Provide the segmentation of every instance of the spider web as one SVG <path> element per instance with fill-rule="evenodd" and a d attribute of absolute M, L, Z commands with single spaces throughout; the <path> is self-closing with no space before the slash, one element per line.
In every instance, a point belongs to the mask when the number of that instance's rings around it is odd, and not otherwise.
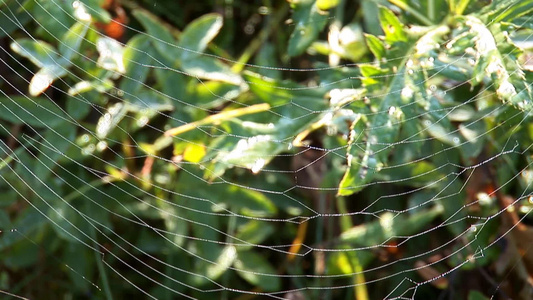
<path fill-rule="evenodd" d="M 272 298 L 277 299 L 336 298 L 369 292 L 372 298 L 413 299 L 458 283 L 453 274 L 477 270 L 484 275 L 491 296 L 501 295 L 500 285 L 520 262 L 510 262 L 496 280 L 486 273 L 487 265 L 508 249 L 528 218 L 531 194 L 530 141 L 517 134 L 528 129 L 529 113 L 501 101 L 494 103 L 494 82 L 481 86 L 475 94 L 467 91 L 475 78 L 456 82 L 438 80 L 447 70 L 473 59 L 469 52 L 427 69 L 405 69 L 405 77 L 414 77 L 412 87 L 364 96 L 356 88 L 364 78 L 383 82 L 396 75 L 363 76 L 355 71 L 376 62 L 331 66 L 318 62 L 310 67 L 241 62 L 217 50 L 191 49 L 157 31 L 143 8 L 135 17 L 141 26 L 111 20 L 111 24 L 121 25 L 130 39 L 121 44 L 86 24 L 106 19 L 105 12 L 79 1 L 31 1 L 32 7 L 16 0 L 3 5 L 0 32 L 12 49 L 2 46 L 2 100 L 1 186 L 11 210 L 2 215 L 2 251 L 20 251 L 29 262 L 4 262 L 19 270 L 36 263 L 27 258 L 39 254 L 52 259 L 87 297 L 111 298 L 117 285 L 127 295 L 141 295 L 155 299 L 180 297 L 194 299 L 217 297 L 228 299 Z M 416 113 L 417 100 L 376 110 L 372 105 L 383 97 L 409 97 L 415 92 L 448 104 L 428 107 L 423 114 Z M 338 188 L 347 167 L 347 163 L 361 164 L 360 175 L 375 174 L 374 180 Z M 371 141 L 374 133 L 397 125 L 402 128 L 396 141 Z M 41 45 L 41 53 L 27 51 L 27 45 L 41 40 L 43 35 L 60 50 L 49 51 Z M 198 63 L 192 67 L 177 65 L 163 54 L 171 50 Z M 8 283 L 1 292 L 14 297 L 46 297 L 36 291 L 27 295 Z M 390 123 L 359 128 L 357 120 L 375 119 L 392 115 Z M 74 43 L 51 31 L 45 20 L 52 20 Z M 366 164 L 352 159 L 352 151 L 360 148 L 369 158 Z M 388 57 L 388 62 L 401 61 L 413 65 L 413 56 Z M 382 154 L 396 157 L 385 164 L 370 163 Z M 38 55 L 45 59 L 39 72 L 25 60 L 39 61 Z M 220 69 L 196 72 L 204 61 Z M 464 90 L 469 97 L 458 102 L 448 99 Z M 298 24 L 281 24 L 281 30 L 298 30 Z M 368 141 L 379 146 L 374 154 L 366 150 Z M 260 75 L 294 79 L 290 82 L 265 78 Z M 41 30 L 36 34 L 26 28 L 30 22 Z M 503 115 L 489 127 L 486 120 Z M 237 115 L 223 114 L 229 105 Z M 247 71 L 231 73 L 230 65 Z M 453 131 L 442 130 L 451 119 Z M 344 198 L 343 191 L 359 191 Z M 429 70 L 433 73 L 425 78 L 418 76 Z M 360 112 L 352 112 L 355 101 Z"/>

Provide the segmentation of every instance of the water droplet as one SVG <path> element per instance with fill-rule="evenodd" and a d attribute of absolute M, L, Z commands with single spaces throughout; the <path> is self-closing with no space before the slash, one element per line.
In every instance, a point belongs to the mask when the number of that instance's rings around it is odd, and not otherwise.
<path fill-rule="evenodd" d="M 287 148 L 289 150 L 291 150 L 293 148 L 293 144 L 291 143 L 290 142 Z"/>
<path fill-rule="evenodd" d="M 428 62 L 433 63 L 434 62 L 434 58 L 433 57 L 429 57 L 428 60 Z"/>
<path fill-rule="evenodd" d="M 430 90 L 433 91 L 433 92 L 437 90 L 437 89 L 436 85 L 430 85 Z"/>
<path fill-rule="evenodd" d="M 425 126 L 431 126 L 432 122 L 429 120 L 425 120 L 424 123 Z"/>
<path fill-rule="evenodd" d="M 460 143 L 460 139 L 458 137 L 454 137 L 453 140 L 453 141 L 455 144 L 459 144 Z"/>
<path fill-rule="evenodd" d="M 72 3 L 72 7 L 75 9 L 79 7 L 80 3 L 79 1 L 75 1 Z"/>
<path fill-rule="evenodd" d="M 415 72 L 411 69 L 410 69 L 406 72 L 410 75 L 413 75 L 414 73 Z"/>

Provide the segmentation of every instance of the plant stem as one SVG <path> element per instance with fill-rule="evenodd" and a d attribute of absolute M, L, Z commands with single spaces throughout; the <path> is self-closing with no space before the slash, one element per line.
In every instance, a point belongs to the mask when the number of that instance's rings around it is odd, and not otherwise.
<path fill-rule="evenodd" d="M 365 282 L 366 281 L 364 275 L 362 266 L 356 253 L 352 256 L 350 256 L 350 261 L 352 265 L 353 272 L 355 273 L 354 278 L 354 296 L 356 300 L 369 300 L 368 291 Z M 340 223 L 342 231 L 345 231 L 353 227 L 353 223 L 350 216 L 345 214 L 349 213 L 348 212 L 345 199 L 344 197 L 337 197 L 337 208 L 339 213 L 343 215 Z"/>
<path fill-rule="evenodd" d="M 428 9 L 427 7 L 428 12 L 428 16 L 430 20 L 435 21 L 435 0 L 428 0 Z"/>
<path fill-rule="evenodd" d="M 242 108 L 224 111 L 214 115 L 211 115 L 199 121 L 193 122 L 168 130 L 163 134 L 166 136 L 175 136 L 194 129 L 200 126 L 225 121 L 244 115 L 266 111 L 270 109 L 270 105 L 266 103 L 262 103 Z"/>

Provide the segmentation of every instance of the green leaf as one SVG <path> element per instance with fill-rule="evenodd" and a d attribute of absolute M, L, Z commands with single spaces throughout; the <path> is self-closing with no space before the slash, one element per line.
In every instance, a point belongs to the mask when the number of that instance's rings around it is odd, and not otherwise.
<path fill-rule="evenodd" d="M 277 208 L 271 200 L 264 194 L 260 192 L 248 189 L 244 189 L 239 187 L 230 186 L 227 190 L 227 197 L 225 202 L 235 210 L 240 212 L 244 215 L 254 217 L 264 217 L 273 216 L 277 212 Z"/>
<path fill-rule="evenodd" d="M 340 235 L 340 240 L 362 247 L 379 245 L 394 237 L 401 236 L 406 236 L 414 234 L 421 230 L 443 212 L 443 208 L 440 204 L 431 209 L 417 212 L 410 215 L 407 213 L 403 213 L 396 216 L 388 212 L 379 216 L 379 220 L 368 222 L 351 228 Z"/>
<path fill-rule="evenodd" d="M 48 99 L 42 98 L 34 98 L 22 96 L 13 96 L 9 97 L 0 97 L 0 118 L 16 124 L 28 124 L 28 125 L 40 128 L 44 128 L 48 126 L 53 127 L 63 124 L 69 119 L 68 117 L 55 103 Z"/>
<path fill-rule="evenodd" d="M 377 37 L 373 35 L 369 34 L 365 34 L 365 37 L 367 45 L 370 50 L 375 57 L 375 58 L 379 60 L 383 58 L 385 54 L 385 47 L 382 41 Z"/>
<path fill-rule="evenodd" d="M 498 25 L 494 25 L 488 28 L 478 19 L 472 16 L 467 16 L 465 23 L 477 37 L 474 41 L 478 59 L 477 60 L 472 75 L 472 84 L 476 85 L 483 81 L 485 76 L 489 76 L 499 98 L 503 101 L 511 104 L 522 110 L 529 111 L 533 109 L 533 92 L 530 85 L 525 83 L 526 81 L 525 76 L 517 59 L 520 52 L 501 31 Z"/>
<path fill-rule="evenodd" d="M 146 30 L 149 37 L 152 41 L 155 48 L 164 56 L 170 59 L 175 60 L 177 59 L 180 52 L 175 45 L 176 42 L 169 29 L 161 24 L 161 22 L 156 19 L 151 15 L 141 10 L 135 10 L 131 12 L 139 21 L 143 26 Z"/>
<path fill-rule="evenodd" d="M 339 188 L 338 195 L 347 196 L 359 191 L 372 181 L 377 172 L 387 165 L 392 147 L 398 139 L 401 126 L 414 128 L 412 122 L 403 122 L 404 115 L 408 115 L 407 120 L 415 120 L 408 103 L 424 103 L 427 97 L 425 90 L 427 79 L 424 72 L 420 72 L 420 63 L 415 63 L 419 57 L 428 55 L 434 48 L 437 40 L 448 31 L 445 27 L 438 27 L 422 36 L 416 43 L 409 43 L 401 24 L 391 11 L 382 7 L 379 11 L 383 29 L 386 33 L 386 40 L 392 44 L 391 49 L 401 51 L 403 59 L 399 60 L 392 65 L 386 62 L 388 73 L 397 69 L 391 82 L 386 82 L 381 86 L 388 86 L 384 92 L 375 76 L 383 77 L 383 71 L 377 67 L 367 66 L 361 67 L 361 72 L 366 77 L 362 80 L 366 87 L 377 91 L 378 96 L 385 95 L 381 101 L 376 101 L 378 105 L 372 119 L 368 121 L 362 117 L 357 119 L 352 126 L 347 154 L 348 168 L 341 181 Z M 405 107 L 402 112 L 401 107 Z"/>
<path fill-rule="evenodd" d="M 217 81 L 205 81 L 195 85 L 194 96 L 190 102 L 202 108 L 213 108 L 218 107 L 242 94 L 243 90 L 239 87 L 234 85 L 223 82 Z"/>
<path fill-rule="evenodd" d="M 71 141 L 74 140 L 77 127 L 73 125 L 67 126 L 60 126 L 53 130 L 46 130 L 43 135 L 44 140 L 39 150 L 38 160 L 41 162 L 34 167 L 34 173 L 39 174 L 39 178 L 44 180 L 51 173 L 50 169 L 53 169 L 56 164 L 63 158 L 62 154 L 67 152 L 69 147 L 73 146 Z"/>
<path fill-rule="evenodd" d="M 209 265 L 206 272 L 206 276 L 211 279 L 214 280 L 218 279 L 233 263 L 236 257 L 236 251 L 235 247 L 231 246 L 227 246 L 222 249 L 214 264 Z"/>
<path fill-rule="evenodd" d="M 120 83 L 120 89 L 129 97 L 134 96 L 139 88 L 143 86 L 142 83 L 144 83 L 150 70 L 148 66 L 152 65 L 154 61 L 151 55 L 152 43 L 150 42 L 150 38 L 145 35 L 137 35 L 129 40 L 124 50 L 123 55 L 124 64 L 126 72 Z"/>
<path fill-rule="evenodd" d="M 395 75 L 386 95 L 378 108 L 378 112 L 372 119 L 365 134 L 360 130 L 352 130 L 350 137 L 347 160 L 348 160 L 348 168 L 340 183 L 339 188 L 338 195 L 347 196 L 361 190 L 368 183 L 372 180 L 376 173 L 380 171 L 387 163 L 389 154 L 391 150 L 391 146 L 396 140 L 398 136 L 403 113 L 400 108 L 404 102 L 400 94 L 405 85 L 406 70 L 403 66 Z M 363 149 L 358 145 L 359 139 L 364 136 L 365 140 Z M 354 122 L 356 124 L 365 121 L 360 118 Z"/>
<path fill-rule="evenodd" d="M 500 1 L 492 1 L 491 5 L 485 6 L 480 13 L 479 16 L 483 18 L 488 22 L 495 23 L 502 22 L 512 22 L 516 19 L 522 16 L 526 16 L 530 14 L 533 10 L 533 0 L 502 0 Z"/>
<path fill-rule="evenodd" d="M 485 295 L 478 291 L 474 290 L 473 290 L 469 292 L 468 296 L 468 300 L 489 300 L 489 298 L 485 296 Z"/>
<path fill-rule="evenodd" d="M 260 244 L 270 236 L 274 232 L 275 228 L 267 222 L 264 222 L 255 220 L 251 220 L 246 223 L 238 227 L 237 232 L 235 236 L 237 239 L 242 240 L 253 244 L 249 246 L 239 247 L 239 249 L 248 249 L 252 248 L 254 244 Z"/>
<path fill-rule="evenodd" d="M 24 236 L 33 235 L 34 232 L 45 227 L 49 225 L 49 221 L 43 216 L 42 212 L 39 212 L 33 209 L 29 209 L 21 212 L 12 223 L 11 228 L 16 228 L 18 233 L 8 234 L 3 234 L 0 238 L 0 250 L 3 250 L 21 241 L 25 241 Z"/>
<path fill-rule="evenodd" d="M 62 263 L 63 263 L 75 269 L 77 272 L 67 272 L 71 280 L 79 291 L 88 291 L 91 287 L 89 281 L 85 280 L 87 278 L 91 278 L 94 273 L 95 269 L 92 263 L 94 257 L 92 251 L 84 245 L 77 243 L 68 243 L 64 244 L 63 248 Z"/>
<path fill-rule="evenodd" d="M 233 73 L 230 67 L 224 64 L 220 61 L 215 58 L 211 57 L 196 57 L 193 59 L 188 59 L 182 62 L 181 66 L 184 71 L 188 73 L 189 76 L 193 76 L 205 79 L 225 82 L 240 86 L 246 90 L 247 86 L 240 75 Z"/>
<path fill-rule="evenodd" d="M 33 265 L 37 262 L 39 255 L 39 247 L 32 243 L 28 240 L 24 240 L 19 243 L 13 245 L 8 253 L 3 255 L 2 260 L 5 267 L 16 270 L 29 267 Z"/>
<path fill-rule="evenodd" d="M 38 34 L 50 39 L 51 40 L 56 40 L 58 36 L 63 36 L 76 21 L 74 17 L 74 9 L 72 5 L 72 1 L 43 1 L 33 5 L 28 12 L 35 20 L 39 25 Z"/>
<path fill-rule="evenodd" d="M 128 103 L 128 110 L 138 112 L 143 110 L 160 111 L 165 111 L 172 110 L 174 107 L 168 98 L 155 91 L 145 88 L 139 88 L 135 94 L 126 96 L 124 97 L 126 102 Z"/>
<path fill-rule="evenodd" d="M 114 82 L 108 79 L 98 79 L 100 80 L 88 81 L 81 81 L 77 83 L 68 90 L 68 94 L 71 96 L 76 96 L 76 95 L 94 90 L 102 94 L 108 91 L 114 87 Z M 75 102 L 82 102 L 82 100 L 78 99 L 74 99 Z M 73 99 L 72 97 L 68 99 Z"/>
<path fill-rule="evenodd" d="M 11 229 L 9 228 L 12 224 L 11 223 L 9 216 L 6 211 L 2 210 L 0 212 L 0 230 L 7 230 Z M 3 202 L 1 206 L 5 206 Z"/>
<path fill-rule="evenodd" d="M 181 59 L 184 61 L 199 56 L 206 48 L 209 42 L 211 42 L 219 32 L 223 24 L 223 18 L 218 14 L 206 14 L 191 22 L 182 33 L 179 40 L 178 46 L 182 48 L 182 52 Z"/>
<path fill-rule="evenodd" d="M 53 47 L 49 44 L 45 42 L 41 41 L 34 41 L 30 39 L 20 39 L 15 41 L 10 44 L 11 49 L 16 53 L 22 56 L 27 58 L 34 63 L 37 67 L 49 67 L 58 65 L 59 56 Z"/>
<path fill-rule="evenodd" d="M 391 10 L 383 6 L 379 6 L 379 17 L 381 24 L 381 26 L 385 34 L 385 40 L 389 43 L 399 42 L 400 41 L 407 42 L 408 39 L 403 27 L 403 25 Z"/>
<path fill-rule="evenodd" d="M 290 37 L 288 45 L 288 54 L 292 57 L 302 54 L 317 38 L 319 33 L 323 29 L 327 22 L 327 14 L 320 11 L 313 1 L 296 4 L 294 9 L 293 18 L 295 22 L 293 31 Z"/>
<path fill-rule="evenodd" d="M 59 53 L 63 56 L 62 58 L 68 61 L 70 61 L 74 55 L 78 54 L 80 46 L 86 34 L 89 27 L 89 24 L 85 22 L 78 22 L 72 26 L 67 33 L 63 36 L 59 45 Z"/>
<path fill-rule="evenodd" d="M 237 273 L 244 279 L 251 284 L 260 288 L 265 291 L 278 291 L 281 287 L 281 279 L 276 275 L 277 273 L 274 267 L 261 255 L 255 252 L 249 251 L 238 251 L 237 258 L 235 261 L 235 268 L 237 269 Z M 262 274 L 271 274 L 271 276 L 261 275 Z"/>
<path fill-rule="evenodd" d="M 18 10 L 19 4 L 13 1 L 9 1 L 6 7 L 1 7 L 1 15 L 4 17 L 0 18 L 0 38 L 3 38 L 12 34 L 15 30 L 19 30 L 20 26 L 24 27 L 32 19 L 32 15 L 23 10 Z M 9 16 L 9 18 L 4 16 Z"/>
<path fill-rule="evenodd" d="M 321 10 L 329 10 L 336 7 L 340 2 L 340 0 L 317 0 L 316 3 L 317 7 Z"/>
<path fill-rule="evenodd" d="M 263 66 L 273 66 L 278 64 L 276 54 L 276 47 L 272 43 L 266 42 L 259 50 L 255 58 L 255 64 Z M 263 75 L 275 79 L 281 79 L 282 72 L 279 70 L 267 68 L 260 68 L 256 71 Z"/>

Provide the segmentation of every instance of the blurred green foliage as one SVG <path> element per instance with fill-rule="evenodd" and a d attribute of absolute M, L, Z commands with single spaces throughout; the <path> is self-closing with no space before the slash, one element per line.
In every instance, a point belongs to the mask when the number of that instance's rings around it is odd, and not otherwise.
<path fill-rule="evenodd" d="M 204 1 L 0 0 L 0 36 L 3 50 L 0 77 L 0 193 L 0 252 L 0 290 L 34 299 L 120 299 L 147 295 L 170 300 L 178 297 L 244 299 L 239 291 L 253 291 L 247 299 L 265 297 L 263 293 L 298 290 L 286 293 L 306 299 L 375 299 L 418 296 L 429 300 L 452 291 L 470 299 L 485 299 L 476 286 L 461 286 L 460 281 L 438 281 L 434 275 L 457 269 L 460 277 L 475 269 L 491 269 L 502 249 L 493 245 L 501 228 L 499 194 L 512 195 L 527 212 L 527 196 L 531 191 L 532 97 L 528 44 L 533 30 L 533 1 L 403 0 L 374 0 Z M 311 183 L 293 182 L 295 174 Z M 311 159 L 294 169 L 307 154 Z M 420 260 L 428 263 L 425 268 L 415 267 Z M 429 264 L 430 258 L 438 257 L 438 265 Z"/>

